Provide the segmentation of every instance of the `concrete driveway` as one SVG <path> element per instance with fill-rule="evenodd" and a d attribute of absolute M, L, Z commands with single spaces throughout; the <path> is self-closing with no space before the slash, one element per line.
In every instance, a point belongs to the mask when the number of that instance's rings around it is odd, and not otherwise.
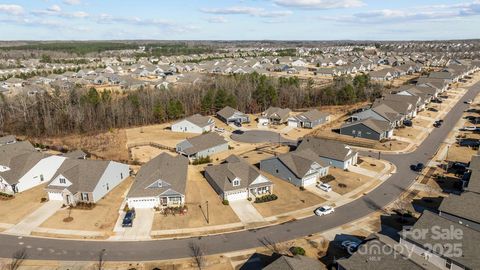
<path fill-rule="evenodd" d="M 153 209 L 135 209 L 136 215 L 131 228 L 125 228 L 121 226 L 125 213 L 120 215 L 114 230 L 116 234 L 109 239 L 114 240 L 146 240 L 151 239 L 150 235 L 155 213 Z"/>
<path fill-rule="evenodd" d="M 26 217 L 21 221 L 6 231 L 8 233 L 18 235 L 30 235 L 33 230 L 41 225 L 45 221 L 59 210 L 63 204 L 63 201 L 47 201 L 42 206 Z"/>
<path fill-rule="evenodd" d="M 231 207 L 236 214 L 238 216 L 242 223 L 249 223 L 262 222 L 266 220 L 263 217 L 256 209 L 252 204 L 252 203 L 246 200 L 239 200 L 237 201 L 233 201 L 229 203 Z"/>

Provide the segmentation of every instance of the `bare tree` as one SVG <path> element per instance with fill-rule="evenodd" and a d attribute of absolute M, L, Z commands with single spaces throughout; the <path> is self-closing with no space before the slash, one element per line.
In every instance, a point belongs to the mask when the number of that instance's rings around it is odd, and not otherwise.
<path fill-rule="evenodd" d="M 192 241 L 192 242 L 189 243 L 189 247 L 191 251 L 191 255 L 195 263 L 199 270 L 201 270 L 203 267 L 205 263 L 205 260 L 204 253 L 203 249 L 199 244 Z"/>
<path fill-rule="evenodd" d="M 281 249 L 277 243 L 271 239 L 267 237 L 262 237 L 264 238 L 259 239 L 260 243 L 264 246 L 269 250 L 274 253 L 278 253 L 279 254 L 281 253 Z"/>
<path fill-rule="evenodd" d="M 17 270 L 23 263 L 26 260 L 27 256 L 27 252 L 25 248 L 23 248 L 18 250 L 12 254 L 11 262 L 9 266 L 9 269 L 12 270 Z"/>

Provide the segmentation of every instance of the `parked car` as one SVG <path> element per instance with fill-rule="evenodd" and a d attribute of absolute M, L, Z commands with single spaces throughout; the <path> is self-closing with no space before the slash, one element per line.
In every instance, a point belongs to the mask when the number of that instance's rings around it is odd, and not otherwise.
<path fill-rule="evenodd" d="M 429 111 L 436 112 L 438 112 L 438 109 L 431 107 L 430 107 L 426 109 Z"/>
<path fill-rule="evenodd" d="M 432 99 L 432 101 L 430 102 L 435 103 L 439 103 L 439 104 L 443 103 L 443 100 L 439 98 L 435 98 L 437 99 Z"/>
<path fill-rule="evenodd" d="M 327 215 L 333 213 L 334 213 L 334 208 L 330 206 L 323 206 L 318 208 L 314 211 L 315 215 L 320 216 Z"/>
<path fill-rule="evenodd" d="M 413 124 L 414 123 L 410 120 L 407 119 L 403 121 L 403 124 L 406 126 L 411 127 Z"/>
<path fill-rule="evenodd" d="M 469 100 L 465 100 L 464 103 L 467 104 L 472 104 L 473 102 L 473 100 L 471 99 L 467 99 Z"/>
<path fill-rule="evenodd" d="M 424 169 L 424 165 L 423 163 L 419 163 L 417 164 L 412 164 L 410 167 L 411 170 L 418 172 L 422 171 Z"/>
<path fill-rule="evenodd" d="M 477 139 L 470 139 L 466 138 L 468 139 L 463 139 L 459 140 L 458 144 L 461 146 L 466 147 L 473 147 L 471 148 L 479 147 L 480 145 L 480 141 Z"/>
<path fill-rule="evenodd" d="M 357 250 L 361 243 L 349 240 L 346 240 L 341 243 L 342 248 L 350 252 L 355 252 Z"/>
<path fill-rule="evenodd" d="M 135 210 L 129 210 L 125 215 L 123 219 L 122 226 L 123 227 L 132 227 L 133 225 L 133 221 L 135 218 Z"/>
<path fill-rule="evenodd" d="M 317 184 L 316 187 L 326 192 L 328 192 L 332 191 L 332 188 L 330 184 L 324 183 L 319 183 L 321 184 Z"/>
<path fill-rule="evenodd" d="M 220 128 L 216 127 L 214 130 L 219 133 L 221 133 L 225 132 L 225 129 L 224 128 Z"/>
<path fill-rule="evenodd" d="M 477 130 L 477 127 L 473 126 L 464 126 L 466 127 L 462 127 L 461 130 L 464 131 L 473 131 Z"/>

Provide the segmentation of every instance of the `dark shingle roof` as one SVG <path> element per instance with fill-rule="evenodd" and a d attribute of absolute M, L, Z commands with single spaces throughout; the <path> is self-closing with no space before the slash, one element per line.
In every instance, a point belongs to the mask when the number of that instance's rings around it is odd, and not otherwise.
<path fill-rule="evenodd" d="M 319 158 L 317 154 L 310 149 L 304 149 L 300 150 L 294 151 L 278 156 L 278 159 L 287 167 L 299 178 L 303 178 L 310 169 L 313 163 L 316 163 L 323 167 L 327 167 L 329 165 Z"/>
<path fill-rule="evenodd" d="M 184 149 L 183 150 L 184 153 L 188 155 L 192 155 L 201 151 L 220 145 L 227 143 L 228 143 L 224 138 L 216 133 L 212 132 L 208 133 L 207 133 L 187 139 L 186 139 L 192 146 L 192 147 Z"/>
<path fill-rule="evenodd" d="M 480 211 L 475 207 L 466 207 L 471 206 L 478 205 L 480 202 L 480 194 L 475 193 L 471 192 L 465 192 L 460 195 L 451 194 L 451 195 L 443 200 L 439 208 L 440 211 L 463 218 L 473 221 L 480 224 Z"/>

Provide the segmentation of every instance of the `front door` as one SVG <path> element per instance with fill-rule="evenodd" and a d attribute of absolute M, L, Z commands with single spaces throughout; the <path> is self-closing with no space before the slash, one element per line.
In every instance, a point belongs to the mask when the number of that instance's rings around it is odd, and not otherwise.
<path fill-rule="evenodd" d="M 66 199 L 67 205 L 70 205 L 71 203 L 70 195 L 66 195 Z"/>
<path fill-rule="evenodd" d="M 162 206 L 167 206 L 167 197 L 161 197 L 160 202 Z"/>

